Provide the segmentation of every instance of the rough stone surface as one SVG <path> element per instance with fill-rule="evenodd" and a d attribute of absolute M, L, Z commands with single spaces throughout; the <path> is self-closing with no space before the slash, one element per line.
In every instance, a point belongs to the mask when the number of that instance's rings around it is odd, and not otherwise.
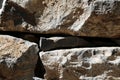
<path fill-rule="evenodd" d="M 40 52 L 40 56 L 42 60 L 46 70 L 46 73 L 45 78 L 48 80 L 119 80 L 120 78 L 120 47 L 100 47 L 96 48 L 81 48 L 71 49 L 63 50 L 59 50 L 44 52 Z"/>
<path fill-rule="evenodd" d="M 113 46 L 120 46 L 120 39 L 115 39 L 105 38 L 101 38 L 87 37 L 48 37 L 50 38 L 41 37 L 40 39 L 40 43 L 39 46 L 40 44 L 40 49 L 43 51 L 45 51 L 57 49 L 65 49 L 66 47 L 66 49 L 78 47 L 97 47 L 108 46 L 106 47 Z"/>
<path fill-rule="evenodd" d="M 37 62 L 37 58 L 38 48 L 37 44 L 29 42 L 30 41 L 26 41 L 19 38 L 11 37 L 13 36 L 4 35 L 0 35 L 0 80 L 33 80 L 32 77 L 34 76 L 34 72 L 35 66 Z"/>
<path fill-rule="evenodd" d="M 33 77 L 33 80 L 47 80 L 45 79 L 40 78 L 36 77 Z"/>
<path fill-rule="evenodd" d="M 5 31 L 16 31 L 29 32 L 47 34 L 61 34 L 61 33 L 65 34 L 69 34 L 77 36 L 88 36 L 107 37 L 120 37 L 120 10 L 119 3 L 120 5 L 120 0 L 61 0 L 63 1 L 59 0 L 8 0 L 15 2 L 11 4 L 9 3 L 7 4 L 12 6 L 12 7 L 8 9 L 6 8 L 4 9 L 8 11 L 6 12 L 5 10 L 4 13 L 2 15 L 2 22 L 0 26 L 0 30 Z M 6 16 L 7 14 L 7 18 L 6 20 Z"/>

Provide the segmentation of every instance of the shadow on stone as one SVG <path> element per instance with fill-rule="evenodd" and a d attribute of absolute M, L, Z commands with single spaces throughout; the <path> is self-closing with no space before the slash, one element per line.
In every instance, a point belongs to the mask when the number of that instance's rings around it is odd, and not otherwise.
<path fill-rule="evenodd" d="M 46 72 L 42 62 L 38 54 L 38 58 L 36 66 L 34 72 L 35 70 L 35 76 L 40 78 L 44 78 L 44 76 L 45 72 Z"/>

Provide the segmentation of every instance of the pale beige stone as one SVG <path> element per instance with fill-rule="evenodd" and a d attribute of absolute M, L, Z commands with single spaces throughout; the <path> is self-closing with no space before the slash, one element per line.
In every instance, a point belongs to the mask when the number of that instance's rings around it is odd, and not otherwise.
<path fill-rule="evenodd" d="M 42 61 L 44 65 L 46 70 L 45 79 L 50 80 L 119 80 L 120 78 L 119 74 L 120 72 L 120 47 L 99 47 L 97 48 L 83 48 L 69 49 L 57 50 L 44 52 L 40 52 L 40 56 Z"/>
<path fill-rule="evenodd" d="M 5 35 L 0 35 L 0 78 L 1 78 L 0 80 L 31 80 L 33 79 L 35 66 L 37 62 L 37 59 L 38 47 L 36 43 L 34 43 L 20 39 L 21 38 L 16 38 L 11 36 Z"/>

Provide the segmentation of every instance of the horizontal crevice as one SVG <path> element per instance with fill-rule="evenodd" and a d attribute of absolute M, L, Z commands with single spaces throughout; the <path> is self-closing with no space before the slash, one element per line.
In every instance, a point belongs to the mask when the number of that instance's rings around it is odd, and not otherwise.
<path fill-rule="evenodd" d="M 0 34 L 3 35 L 7 35 L 14 36 L 15 37 L 24 39 L 30 41 L 37 43 L 39 43 L 40 37 L 43 37 L 47 39 L 47 38 L 54 37 L 59 37 L 57 38 L 62 37 L 64 37 L 64 39 L 59 41 L 67 40 L 65 41 L 69 40 L 70 42 L 71 38 L 74 42 L 75 39 L 78 41 L 82 40 L 81 39 L 92 44 L 93 45 L 83 45 L 83 47 L 91 47 L 89 46 L 93 47 L 108 46 L 108 47 L 111 46 L 120 46 L 120 38 L 108 38 L 94 37 L 88 37 L 80 36 L 82 37 L 78 36 L 73 36 L 65 34 L 41 34 L 35 33 L 23 32 L 19 32 L 15 31 L 17 32 L 13 31 L 14 32 L 10 31 L 1 31 Z M 31 41 L 31 37 L 33 37 L 32 39 Z"/>
<path fill-rule="evenodd" d="M 5 35 L 10 35 L 18 38 L 22 38 L 22 39 L 37 43 L 37 44 L 42 46 L 39 46 L 40 50 L 45 51 L 59 49 L 64 49 L 79 48 L 85 48 L 90 47 L 88 48 L 92 47 L 90 48 L 95 47 L 116 47 L 120 46 L 120 38 L 108 38 L 92 37 L 84 37 L 74 36 L 63 34 L 38 34 L 34 33 L 22 32 L 18 32 L 4 31 L 6 32 L 2 31 L 4 32 L 0 32 L 0 34 Z M 58 38 L 62 37 L 65 39 L 60 39 L 55 42 L 53 42 L 55 41 L 48 38 L 55 38 L 53 37 L 58 37 Z M 40 45 L 40 41 L 42 41 L 41 43 Z M 43 38 L 40 38 L 41 37 Z"/>

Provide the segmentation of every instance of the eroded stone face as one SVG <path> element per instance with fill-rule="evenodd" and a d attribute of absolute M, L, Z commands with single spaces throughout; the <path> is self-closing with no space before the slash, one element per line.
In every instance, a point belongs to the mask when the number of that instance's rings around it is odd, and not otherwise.
<path fill-rule="evenodd" d="M 52 1 L 46 0 L 10 0 L 16 3 L 20 6 L 26 10 L 29 10 L 26 12 L 24 10 L 23 14 L 24 12 L 26 16 L 24 19 L 22 15 L 23 20 L 21 24 L 17 25 L 14 25 L 14 20 L 9 20 L 4 22 L 7 24 L 1 25 L 1 30 L 11 31 L 20 31 L 27 32 L 42 33 L 47 34 L 49 33 L 54 34 L 58 34 L 62 33 L 65 34 L 69 34 L 77 36 L 88 36 L 107 37 L 119 37 L 120 31 L 120 10 L 119 6 L 120 2 L 119 0 L 61 0 L 63 1 L 57 0 L 50 0 Z M 35 25 L 31 24 L 32 22 L 36 22 Z M 18 7 L 16 11 L 20 11 Z M 28 13 L 30 13 L 31 17 L 29 15 L 25 13 Z M 35 16 L 35 19 L 33 18 L 32 17 Z M 28 20 L 34 20 L 32 21 L 28 22 L 30 21 Z M 33 16 L 32 14 L 33 12 Z"/>
<path fill-rule="evenodd" d="M 120 48 L 118 47 L 100 47 L 96 48 L 79 48 L 73 49 L 59 50 L 44 52 L 40 52 L 40 54 L 41 60 L 42 60 L 46 70 L 46 73 L 45 78 L 48 80 L 95 80 L 93 79 L 97 80 L 101 79 L 102 80 L 106 79 L 107 80 L 116 80 L 120 78 L 119 76 L 120 70 Z"/>
<path fill-rule="evenodd" d="M 38 49 L 37 44 L 17 38 L 11 36 L 5 35 L 0 35 L 0 79 L 3 80 L 24 80 L 24 79 L 28 80 L 32 80 L 33 75 L 34 77 L 34 72 L 35 66 L 37 62 L 37 57 Z"/>

